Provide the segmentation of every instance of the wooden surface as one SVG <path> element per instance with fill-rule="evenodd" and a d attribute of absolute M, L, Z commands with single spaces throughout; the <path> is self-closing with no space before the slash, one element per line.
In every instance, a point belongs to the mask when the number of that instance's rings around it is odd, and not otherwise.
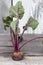
<path fill-rule="evenodd" d="M 11 59 L 13 58 L 9 57 L 3 57 L 5 56 L 2 57 L 1 55 L 0 60 L 0 65 L 43 65 L 43 57 L 34 57 L 26 56 L 28 57 L 25 56 L 23 60 L 19 61 L 15 61 Z"/>
<path fill-rule="evenodd" d="M 43 45 L 41 41 L 43 40 L 41 39 L 37 40 L 39 39 L 35 40 L 25 45 L 21 50 L 22 51 L 25 53 L 27 54 L 25 55 L 43 55 Z M 2 34 L 0 36 L 0 53 L 9 53 L 13 52 L 13 47 L 11 42 L 10 35 Z M 28 34 L 27 34 L 25 35 L 24 36 L 24 40 L 29 40 L 36 37 L 42 36 L 43 37 L 42 33 L 41 35 Z M 20 46 L 24 43 L 23 42 L 19 44 L 21 45 Z"/>

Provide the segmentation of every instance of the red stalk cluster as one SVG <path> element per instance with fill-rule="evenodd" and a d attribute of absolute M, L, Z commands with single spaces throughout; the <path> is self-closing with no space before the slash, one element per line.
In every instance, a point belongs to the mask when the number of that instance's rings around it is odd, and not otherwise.
<path fill-rule="evenodd" d="M 23 45 L 19 48 L 19 42 L 18 44 L 19 41 L 17 36 L 16 39 L 16 43 L 14 40 L 14 36 L 12 32 L 12 30 L 10 30 L 11 36 L 11 40 L 15 51 L 17 52 L 25 45 L 30 42 L 34 40 L 43 38 L 43 37 L 36 37 L 27 41 L 25 41 Z"/>

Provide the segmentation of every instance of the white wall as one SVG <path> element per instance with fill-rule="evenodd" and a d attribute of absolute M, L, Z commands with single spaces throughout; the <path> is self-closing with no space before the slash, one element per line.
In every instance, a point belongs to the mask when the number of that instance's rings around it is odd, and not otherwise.
<path fill-rule="evenodd" d="M 3 33 L 8 33 L 9 31 L 10 30 L 5 31 L 3 26 L 4 26 L 2 22 L 2 17 L 6 16 L 7 15 L 8 15 L 9 10 L 8 10 L 11 4 L 11 0 L 0 0 L 0 34 Z"/>

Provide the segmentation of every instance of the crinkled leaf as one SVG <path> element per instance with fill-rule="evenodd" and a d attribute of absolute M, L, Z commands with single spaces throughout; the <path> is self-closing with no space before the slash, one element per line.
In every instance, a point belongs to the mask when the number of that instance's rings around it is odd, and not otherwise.
<path fill-rule="evenodd" d="M 38 25 L 38 21 L 36 20 L 32 17 L 30 17 L 28 22 L 28 26 L 32 27 L 33 31 L 34 30 L 36 29 Z"/>
<path fill-rule="evenodd" d="M 3 22 L 3 23 L 8 24 L 10 24 L 12 20 L 13 19 L 9 16 L 5 17 L 2 18 Z"/>
<path fill-rule="evenodd" d="M 4 26 L 5 31 L 7 27 L 9 27 L 12 20 L 13 19 L 9 16 L 5 17 L 2 18 L 4 25 Z"/>
<path fill-rule="evenodd" d="M 22 2 L 20 1 L 18 1 L 15 6 L 11 6 L 9 12 L 10 12 L 10 16 L 15 17 L 17 17 L 19 14 L 19 19 L 21 19 L 22 18 L 24 13 L 24 9 L 22 5 Z"/>
<path fill-rule="evenodd" d="M 15 7 L 17 8 L 17 11 L 19 15 L 19 19 L 21 19 L 22 18 L 24 13 L 24 9 L 22 5 L 22 2 L 20 1 L 19 0 Z"/>
<path fill-rule="evenodd" d="M 12 21 L 10 25 L 10 26 L 15 33 L 16 25 L 16 20 L 14 21 Z M 18 28 L 18 33 L 20 33 L 20 28 Z"/>
<path fill-rule="evenodd" d="M 14 21 L 12 21 L 10 25 L 10 26 L 15 33 L 16 25 L 16 20 Z"/>
<path fill-rule="evenodd" d="M 16 6 L 11 6 L 9 11 L 10 15 L 10 16 L 15 17 L 17 17 L 17 13 L 15 7 Z"/>

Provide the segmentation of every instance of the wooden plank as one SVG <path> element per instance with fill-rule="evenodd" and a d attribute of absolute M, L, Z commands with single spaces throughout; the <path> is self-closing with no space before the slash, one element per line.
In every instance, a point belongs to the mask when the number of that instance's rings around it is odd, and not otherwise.
<path fill-rule="evenodd" d="M 25 53 L 27 53 L 27 55 L 43 55 L 43 45 L 41 41 L 43 39 L 37 40 L 39 39 L 35 40 L 31 42 L 30 42 L 24 46 L 21 50 L 22 51 Z M 13 52 L 13 46 L 11 42 L 10 35 L 2 34 L 0 36 L 0 53 L 9 52 Z M 41 36 L 43 37 L 42 33 L 41 35 L 31 35 L 33 34 L 30 35 L 26 34 L 28 35 L 24 35 L 24 40 L 26 40 L 30 39 L 29 40 L 36 37 Z M 24 42 L 20 43 L 20 46 L 25 42 L 23 41 Z"/>

